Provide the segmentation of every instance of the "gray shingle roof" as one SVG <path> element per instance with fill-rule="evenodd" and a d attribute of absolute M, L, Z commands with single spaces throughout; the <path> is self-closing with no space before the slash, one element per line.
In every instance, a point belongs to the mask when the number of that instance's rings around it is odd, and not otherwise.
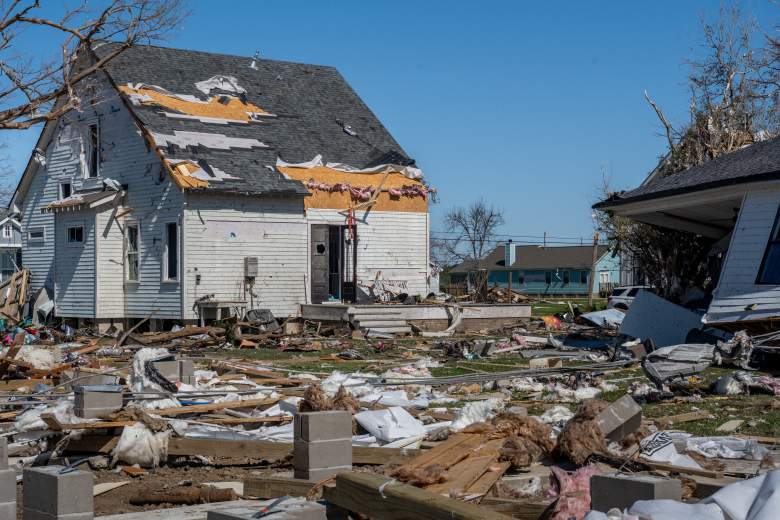
<path fill-rule="evenodd" d="M 221 134 L 231 137 L 257 140 L 268 146 L 243 149 L 218 150 L 204 145 L 184 148 L 174 145 L 162 150 L 169 158 L 204 163 L 237 178 L 209 182 L 208 190 L 254 194 L 271 193 L 308 194 L 300 181 L 288 179 L 275 169 L 277 157 L 292 163 L 308 161 L 320 153 L 325 161 L 345 163 L 359 168 L 381 163 L 384 158 L 391 157 L 397 162 L 414 163 L 334 67 L 258 59 L 255 68 L 250 67 L 251 57 L 226 55 L 151 46 L 138 46 L 126 50 L 107 64 L 106 70 L 117 86 L 140 83 L 157 86 L 177 95 L 194 96 L 204 101 L 209 97 L 195 87 L 195 83 L 220 75 L 234 77 L 245 92 L 245 100 L 276 116 L 259 118 L 258 122 L 218 124 L 201 120 L 168 117 L 160 106 L 133 103 L 132 110 L 147 130 L 159 134 L 173 135 L 175 131 Z M 100 56 L 107 52 L 112 44 L 96 46 L 95 52 Z M 348 126 L 357 134 L 352 136 L 343 129 Z M 211 95 L 219 95 L 222 91 L 212 91 Z"/>
<path fill-rule="evenodd" d="M 573 269 L 590 269 L 592 264 L 593 246 L 555 246 L 547 247 L 527 245 L 523 246 L 515 246 L 516 258 L 510 269 L 532 270 L 564 268 Z M 451 269 L 451 273 L 466 273 L 477 268 L 487 269 L 492 271 L 508 269 L 504 264 L 504 246 L 498 246 L 480 262 L 467 261 L 460 264 Z M 598 246 L 598 259 L 608 252 L 608 246 Z"/>
<path fill-rule="evenodd" d="M 719 157 L 708 162 L 670 176 L 654 179 L 632 190 L 614 196 L 595 205 L 596 208 L 607 208 L 630 202 L 655 198 L 715 187 L 767 180 L 780 178 L 780 137 L 753 144 L 744 148 Z"/>

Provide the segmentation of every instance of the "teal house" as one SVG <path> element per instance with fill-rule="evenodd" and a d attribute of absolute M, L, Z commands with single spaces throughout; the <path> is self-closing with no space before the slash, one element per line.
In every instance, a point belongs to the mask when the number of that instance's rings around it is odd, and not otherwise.
<path fill-rule="evenodd" d="M 593 260 L 594 246 L 539 246 L 517 245 L 509 242 L 504 245 L 499 246 L 480 261 L 466 261 L 450 269 L 451 283 L 466 283 L 470 289 L 473 282 L 472 274 L 478 270 L 488 270 L 488 287 L 507 287 L 510 283 L 513 290 L 523 293 L 538 295 L 587 295 Z M 593 285 L 593 294 L 607 295 L 620 282 L 620 256 L 612 254 L 607 246 L 597 246 L 595 270 L 596 278 Z"/>

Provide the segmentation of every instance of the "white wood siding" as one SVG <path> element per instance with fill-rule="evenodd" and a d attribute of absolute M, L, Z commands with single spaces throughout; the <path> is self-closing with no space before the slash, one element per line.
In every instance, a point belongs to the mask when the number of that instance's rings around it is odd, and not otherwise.
<path fill-rule="evenodd" d="M 359 211 L 356 213 L 358 244 L 358 286 L 364 290 L 367 285 L 372 285 L 377 278 L 385 281 L 395 290 L 413 295 L 425 295 L 429 292 L 428 275 L 429 244 L 428 239 L 428 213 L 373 211 L 366 213 Z M 346 221 L 344 214 L 336 210 L 312 209 L 308 211 L 308 223 L 313 224 L 330 223 L 344 225 Z"/>
<path fill-rule="evenodd" d="M 744 199 L 723 266 L 718 286 L 713 295 L 713 300 L 705 317 L 706 322 L 747 320 L 780 315 L 780 286 L 756 284 L 757 275 L 764 255 L 775 217 L 780 206 L 780 190 L 772 191 L 749 192 Z M 757 303 L 757 308 L 752 311 L 745 310 L 746 306 Z"/>
<path fill-rule="evenodd" d="M 300 199 L 283 199 L 221 196 L 188 193 L 184 221 L 185 318 L 196 319 L 193 306 L 198 298 L 212 294 L 219 300 L 245 300 L 251 308 L 250 298 L 244 285 L 244 257 L 257 256 L 259 261 L 259 275 L 255 284 L 254 308 L 268 308 L 280 317 L 297 314 L 299 304 L 310 302 L 310 224 L 345 225 L 345 215 L 335 210 L 308 210 L 305 216 Z M 422 213 L 374 212 L 365 215 L 358 211 L 358 282 L 363 285 L 372 284 L 377 276 L 382 280 L 404 283 L 408 294 L 426 294 L 428 290 L 428 215 Z"/>
<path fill-rule="evenodd" d="M 185 316 L 191 320 L 197 317 L 193 309 L 196 299 L 213 294 L 217 300 L 245 300 L 249 309 L 252 305 L 244 284 L 244 258 L 248 256 L 258 257 L 259 273 L 254 285 L 254 308 L 269 308 L 276 316 L 283 317 L 297 313 L 299 304 L 306 302 L 308 282 L 307 270 L 308 256 L 307 225 L 303 214 L 303 204 L 301 198 L 283 198 L 207 195 L 188 193 L 184 221 L 184 236 Z"/>
<path fill-rule="evenodd" d="M 100 243 L 96 271 L 92 276 L 93 284 L 97 284 L 98 318 L 146 317 L 153 309 L 155 319 L 181 318 L 181 288 L 179 283 L 162 283 L 161 265 L 165 222 L 179 222 L 184 197 L 165 172 L 161 173 L 162 165 L 156 153 L 147 146 L 127 109 L 111 86 L 104 82 L 95 104 L 84 103 L 85 108 L 81 113 L 73 112 L 62 119 L 48 148 L 46 166 L 34 173 L 31 187 L 21 205 L 23 230 L 23 262 L 32 272 L 32 290 L 47 284 L 53 287 L 54 239 L 54 215 L 39 212 L 43 206 L 59 198 L 59 182 L 70 181 L 76 191 L 81 185 L 83 174 L 77 143 L 68 127 L 81 128 L 99 120 L 101 150 L 100 177 L 113 179 L 126 186 L 124 207 L 133 211 L 119 220 L 136 220 L 140 225 L 140 275 L 138 284 L 117 284 L 117 272 L 123 277 L 123 270 L 116 267 L 123 264 L 122 241 L 116 221 L 111 222 L 111 208 L 98 217 L 99 240 L 106 240 L 107 244 Z M 27 229 L 42 225 L 46 227 L 46 240 L 43 247 L 33 247 L 27 240 Z M 63 298 L 68 299 L 69 285 L 63 281 L 57 287 L 56 303 Z M 58 316 L 71 316 L 77 310 L 71 305 L 62 308 L 58 305 L 55 310 Z"/>
<path fill-rule="evenodd" d="M 95 310 L 95 223 L 94 212 L 89 211 L 62 213 L 56 216 L 56 245 L 55 280 L 56 308 L 60 316 L 88 318 L 93 318 Z M 83 243 L 68 243 L 68 227 L 83 227 Z"/>
<path fill-rule="evenodd" d="M 120 318 L 125 316 L 123 276 L 124 271 L 123 256 L 123 234 L 117 222 L 113 217 L 114 213 L 110 209 L 96 213 L 96 234 L 98 243 L 97 252 L 97 264 L 101 267 L 96 275 L 97 299 L 100 303 L 97 309 L 96 318 Z M 116 212 L 126 211 L 128 209 L 120 206 Z"/>

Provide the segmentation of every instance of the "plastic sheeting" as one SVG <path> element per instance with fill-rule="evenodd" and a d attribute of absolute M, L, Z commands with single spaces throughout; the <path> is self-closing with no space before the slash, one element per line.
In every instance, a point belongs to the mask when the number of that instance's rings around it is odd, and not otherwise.
<path fill-rule="evenodd" d="M 384 173 L 388 171 L 400 173 L 411 179 L 420 180 L 424 176 L 421 169 L 409 166 L 403 166 L 392 164 L 384 164 L 369 168 L 358 168 L 342 163 L 325 163 L 322 156 L 318 154 L 310 161 L 299 163 L 289 163 L 277 158 L 276 167 L 305 168 L 325 167 L 344 172 L 353 173 Z"/>
<path fill-rule="evenodd" d="M 168 442 L 171 431 L 153 432 L 143 423 L 138 422 L 133 425 L 125 427 L 117 445 L 112 452 L 112 464 L 119 462 L 151 468 L 156 467 L 167 458 Z"/>
<path fill-rule="evenodd" d="M 392 407 L 382 410 L 368 411 L 360 412 L 354 415 L 357 422 L 367 431 L 379 440 L 386 442 L 392 442 L 400 439 L 425 435 L 426 431 L 421 422 L 409 414 L 405 409 L 398 407 Z"/>
<path fill-rule="evenodd" d="M 483 422 L 494 416 L 497 411 L 503 407 L 503 402 L 499 399 L 494 398 L 481 401 L 468 402 L 463 408 L 458 411 L 456 418 L 452 421 L 451 429 L 455 431 L 459 431 L 476 422 Z"/>

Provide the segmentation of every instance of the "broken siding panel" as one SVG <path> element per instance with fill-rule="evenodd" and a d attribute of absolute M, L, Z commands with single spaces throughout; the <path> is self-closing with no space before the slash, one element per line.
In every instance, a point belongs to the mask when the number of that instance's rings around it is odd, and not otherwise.
<path fill-rule="evenodd" d="M 718 286 L 713 295 L 713 300 L 705 317 L 705 322 L 730 321 L 749 319 L 758 319 L 762 317 L 780 314 L 780 286 L 755 284 L 780 201 L 780 190 L 774 191 L 750 192 L 745 197 L 722 270 Z M 756 309 L 747 312 L 746 307 L 753 304 L 758 304 Z"/>
<path fill-rule="evenodd" d="M 95 314 L 95 225 L 94 212 L 83 212 L 61 213 L 56 216 L 56 242 L 55 285 L 55 307 L 59 316 L 86 318 L 93 318 Z M 82 242 L 70 242 L 68 238 L 68 228 L 82 228 Z"/>
<path fill-rule="evenodd" d="M 358 239 L 358 284 L 364 288 L 373 284 L 377 276 L 396 292 L 405 292 L 412 295 L 426 295 L 429 291 L 427 280 L 428 268 L 428 213 L 370 211 L 367 215 L 359 210 L 356 214 Z M 335 225 L 346 225 L 345 213 L 334 210 L 311 209 L 307 212 L 309 224 L 329 223 Z"/>
<path fill-rule="evenodd" d="M 249 308 L 253 304 L 245 286 L 244 269 L 244 257 L 258 257 L 259 272 L 254 284 L 254 308 L 269 308 L 278 316 L 286 316 L 297 313 L 299 304 L 306 302 L 307 268 L 307 234 L 301 198 L 260 198 L 191 194 L 187 194 L 187 204 L 184 216 L 184 229 L 183 246 L 185 258 L 184 275 L 186 301 L 184 306 L 186 319 L 197 319 L 193 307 L 197 299 L 212 293 L 217 300 L 245 300 Z"/>

